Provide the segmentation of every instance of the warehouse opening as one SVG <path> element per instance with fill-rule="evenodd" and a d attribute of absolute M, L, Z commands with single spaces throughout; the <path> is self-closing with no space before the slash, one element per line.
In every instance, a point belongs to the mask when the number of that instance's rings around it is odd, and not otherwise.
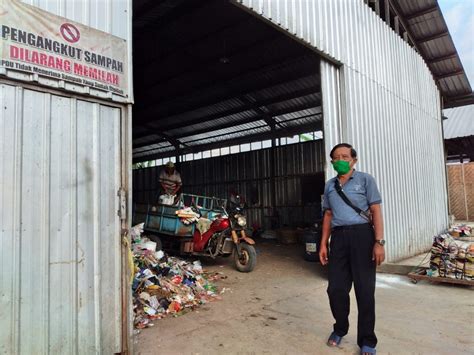
<path fill-rule="evenodd" d="M 179 0 L 159 2 L 148 0 L 134 1 L 133 34 L 134 87 L 133 128 L 133 223 L 144 222 L 148 206 L 156 202 L 160 191 L 159 175 L 164 163 L 174 161 L 183 179 L 183 192 L 199 195 L 227 198 L 236 192 L 245 199 L 248 227 L 254 233 L 311 227 L 321 216 L 321 197 L 323 193 L 325 158 L 323 139 L 323 121 L 320 64 L 320 57 L 306 46 L 228 1 Z"/>

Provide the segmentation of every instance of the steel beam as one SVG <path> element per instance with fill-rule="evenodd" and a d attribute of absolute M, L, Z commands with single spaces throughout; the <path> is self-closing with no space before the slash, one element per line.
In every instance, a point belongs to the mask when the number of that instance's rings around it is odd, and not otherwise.
<path fill-rule="evenodd" d="M 446 78 L 453 76 L 460 75 L 464 73 L 464 70 L 458 70 L 454 71 L 434 76 L 436 80 L 438 80 Z"/>
<path fill-rule="evenodd" d="M 223 129 L 229 128 L 262 120 L 265 119 L 261 116 L 255 116 L 244 120 L 240 120 L 235 122 L 230 122 L 217 126 L 211 131 L 207 128 L 198 129 L 191 132 L 185 134 L 181 134 L 173 135 L 174 138 L 179 139 L 189 137 L 206 133 L 210 133 L 213 131 L 217 131 Z M 145 143 L 140 143 L 133 146 L 134 149 L 141 148 L 152 145 L 158 142 L 147 142 Z M 269 112 L 268 114 L 273 117 L 287 113 L 296 112 L 291 108 L 291 112 L 287 112 L 281 113 L 283 111 L 277 112 Z M 315 107 L 319 107 L 320 102 L 319 100 L 316 104 L 312 104 L 310 108 Z M 271 124 L 275 121 L 270 121 L 270 128 Z M 153 134 L 158 135 L 158 132 Z M 287 108 L 285 111 L 289 111 Z M 276 121 L 274 124 L 276 125 Z"/>
<path fill-rule="evenodd" d="M 322 122 L 316 122 L 309 124 L 303 125 L 292 128 L 287 131 L 283 132 L 276 131 L 275 133 L 269 132 L 260 133 L 225 141 L 187 147 L 181 150 L 181 154 L 197 153 L 198 152 L 245 143 L 250 143 L 254 141 L 266 140 L 274 138 L 284 137 L 290 134 L 294 135 L 322 129 Z M 159 153 L 142 156 L 133 159 L 133 163 L 169 157 L 173 153 L 168 151 L 168 152 Z"/>
<path fill-rule="evenodd" d="M 431 59 L 427 60 L 428 65 L 429 64 L 432 64 L 440 62 L 445 60 L 454 59 L 458 57 L 457 53 L 455 52 L 444 56 Z"/>
<path fill-rule="evenodd" d="M 138 134 L 133 137 L 135 139 L 139 139 L 151 135 L 157 135 L 161 132 L 174 130 L 180 128 L 184 126 L 189 126 L 196 125 L 229 116 L 229 110 L 223 113 L 219 113 L 186 121 L 160 126 L 162 127 L 154 127 L 149 132 Z M 304 104 L 282 110 L 271 112 L 271 115 L 274 116 L 285 114 L 298 111 L 309 108 L 319 106 L 321 100 L 317 100 L 308 104 Z M 235 110 L 233 114 L 252 109 L 253 107 L 258 105 L 254 105 L 244 110 L 240 108 Z M 264 119 L 265 118 L 257 115 L 253 121 Z"/>
<path fill-rule="evenodd" d="M 385 0 L 385 4 L 384 2 L 385 8 L 385 21 L 389 27 L 391 26 L 390 11 L 390 4 L 389 0 Z"/>
<path fill-rule="evenodd" d="M 438 10 L 438 6 L 436 4 L 435 6 L 429 7 L 423 10 L 416 12 L 405 17 L 406 20 L 408 21 L 424 15 L 429 14 Z"/>
<path fill-rule="evenodd" d="M 419 43 L 423 43 L 437 39 L 447 36 L 450 33 L 447 31 L 442 31 L 428 36 L 416 39 L 417 42 Z"/>

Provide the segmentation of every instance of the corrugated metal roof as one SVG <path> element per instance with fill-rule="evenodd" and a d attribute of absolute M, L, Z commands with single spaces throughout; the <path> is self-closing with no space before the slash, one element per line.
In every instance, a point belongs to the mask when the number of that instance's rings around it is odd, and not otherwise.
<path fill-rule="evenodd" d="M 321 99 L 319 59 L 311 50 L 231 4 L 217 0 L 202 1 L 196 0 L 169 0 L 158 3 L 150 0 L 138 0 L 134 4 L 136 33 L 141 33 L 135 42 L 136 50 L 149 48 L 150 42 L 159 45 L 157 50 L 146 57 L 135 55 L 136 103 L 134 107 L 134 157 L 153 158 L 163 152 L 168 152 L 171 146 L 187 147 L 207 144 L 245 137 L 255 140 L 256 129 L 264 120 L 268 126 L 276 122 L 276 129 L 295 134 L 295 126 L 300 126 L 302 130 L 317 126 L 318 118 L 313 114 L 320 111 Z M 454 106 L 474 100 L 472 91 L 436 0 L 392 0 L 390 4 L 391 24 L 393 28 L 393 16 L 398 16 L 401 24 L 399 34 L 408 33 L 408 42 L 414 44 L 435 78 L 446 107 Z M 323 53 L 343 62 L 344 45 L 364 52 L 371 51 L 366 43 L 346 42 L 343 37 L 334 37 L 329 34 L 316 34 L 323 37 L 324 48 L 319 48 Z M 396 70 L 389 75 L 377 78 L 388 87 L 399 85 L 389 78 L 396 74 Z M 379 26 L 363 28 L 367 32 L 389 30 L 377 17 Z M 361 71 L 372 64 L 369 57 L 362 61 Z M 335 7 L 340 10 L 354 8 L 342 2 Z M 347 14 L 350 18 L 361 15 L 357 12 Z M 345 58 L 351 63 L 358 58 Z M 300 29 L 292 28 L 290 32 L 295 33 Z M 418 81 L 432 80 L 429 76 Z M 363 52 L 353 51 L 357 57 Z M 407 87 L 403 95 L 410 95 Z M 396 48 L 392 43 L 387 50 Z M 263 133 L 268 140 L 267 128 Z M 259 4 L 269 4 L 274 2 L 266 1 Z M 399 63 L 408 66 L 411 62 Z M 199 22 L 201 26 L 192 26 Z"/>
<path fill-rule="evenodd" d="M 227 132 L 229 133 L 223 135 L 221 134 L 214 135 L 214 132 L 212 132 L 198 140 L 186 143 L 191 146 L 203 145 L 218 142 L 222 142 L 244 137 L 255 134 L 265 133 L 270 131 L 270 128 L 266 125 L 262 125 L 256 128 L 252 128 L 245 131 L 238 131 L 233 133 Z"/>
<path fill-rule="evenodd" d="M 173 146 L 169 143 L 165 141 L 165 142 L 154 143 L 150 143 L 150 144 L 143 147 L 141 147 L 134 149 L 134 152 L 137 153 L 146 152 L 152 150 L 156 151 L 157 150 L 163 150 L 174 149 L 174 146 Z"/>
<path fill-rule="evenodd" d="M 219 136 L 226 136 L 231 137 L 240 136 L 254 132 L 263 126 L 264 127 L 268 128 L 267 124 L 263 121 L 259 120 L 259 121 L 252 122 L 240 125 L 236 125 L 230 128 L 215 130 L 200 134 L 196 135 L 191 135 L 187 137 L 181 139 L 181 143 L 190 144 L 199 142 L 199 144 L 207 138 L 214 140 L 219 138 Z"/>
<path fill-rule="evenodd" d="M 165 148 L 154 149 L 150 149 L 148 145 L 145 151 L 144 149 L 142 152 L 135 152 L 134 150 L 134 157 L 139 158 L 146 158 L 144 159 L 140 159 L 140 161 L 147 160 L 148 160 L 147 157 L 153 154 L 172 152 L 176 149 L 171 145 Z"/>
<path fill-rule="evenodd" d="M 401 12 L 402 18 L 402 22 L 414 42 L 416 47 L 424 59 L 437 82 L 444 100 L 444 107 L 448 108 L 463 105 L 474 103 L 474 95 L 470 84 L 450 34 L 437 0 L 393 0 L 392 2 L 397 9 Z"/>
<path fill-rule="evenodd" d="M 320 105 L 319 58 L 313 51 L 227 1 L 215 0 L 167 0 L 158 2 L 149 0 L 137 0 L 134 4 L 134 43 L 135 53 L 141 53 L 156 45 L 156 49 L 145 56 L 137 54 L 134 59 L 134 74 L 137 99 L 133 108 L 134 124 L 133 136 L 134 160 L 153 159 L 179 145 L 183 152 L 191 149 L 207 149 L 219 142 L 230 139 L 232 145 L 247 140 L 269 139 L 270 126 L 279 119 L 294 119 L 291 124 L 296 125 L 300 116 L 285 116 L 294 112 L 306 116 L 305 111 Z M 297 127 L 286 127 L 282 124 L 275 127 L 279 134 L 296 134 Z M 305 130 L 314 121 L 305 116 L 299 121 Z"/>
<path fill-rule="evenodd" d="M 463 137 L 474 136 L 474 105 L 468 105 L 466 106 L 458 107 L 450 109 L 445 109 L 443 112 L 444 116 L 448 118 L 443 121 L 444 133 L 445 139 L 450 139 L 454 138 Z"/>

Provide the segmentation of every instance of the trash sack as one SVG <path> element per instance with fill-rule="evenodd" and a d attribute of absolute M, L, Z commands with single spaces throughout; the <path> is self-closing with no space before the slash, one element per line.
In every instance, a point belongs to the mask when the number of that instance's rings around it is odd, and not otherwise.
<path fill-rule="evenodd" d="M 164 194 L 159 196 L 159 204 L 173 206 L 175 202 L 176 195 L 175 195 Z"/>

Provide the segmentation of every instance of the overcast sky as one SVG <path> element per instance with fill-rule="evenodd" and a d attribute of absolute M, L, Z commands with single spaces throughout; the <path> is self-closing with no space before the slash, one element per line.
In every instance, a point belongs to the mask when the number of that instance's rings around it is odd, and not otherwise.
<path fill-rule="evenodd" d="M 474 89 L 474 0 L 437 0 L 441 9 L 451 35 L 472 88 Z"/>

